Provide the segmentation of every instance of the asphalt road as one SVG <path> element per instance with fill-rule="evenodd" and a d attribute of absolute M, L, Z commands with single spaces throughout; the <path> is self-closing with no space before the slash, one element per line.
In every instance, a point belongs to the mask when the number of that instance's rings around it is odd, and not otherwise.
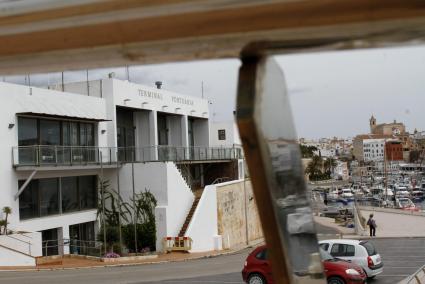
<path fill-rule="evenodd" d="M 177 284 L 181 283 L 196 284 L 213 284 L 217 283 L 232 284 L 242 284 L 240 271 L 247 255 L 252 249 L 247 249 L 235 254 L 205 259 L 180 262 L 133 266 L 87 269 L 52 271 L 24 272 L 0 272 L 0 283 L 17 284 L 39 284 L 54 283 L 77 284 L 89 283 L 98 284 L 120 283 L 137 284 L 147 283 L 164 284 Z M 412 273 L 425 264 L 425 238 L 417 239 L 376 239 L 372 240 L 382 257 L 384 264 L 384 273 L 368 283 L 374 284 L 394 284 Z"/>

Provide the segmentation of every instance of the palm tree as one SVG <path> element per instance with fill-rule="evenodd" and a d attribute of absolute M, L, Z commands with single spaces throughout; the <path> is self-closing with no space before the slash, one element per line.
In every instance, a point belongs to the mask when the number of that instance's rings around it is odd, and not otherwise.
<path fill-rule="evenodd" d="M 332 169 L 332 168 L 336 167 L 337 164 L 335 159 L 331 157 L 330 157 L 325 160 L 324 165 L 325 171 L 331 173 Z"/>
<path fill-rule="evenodd" d="M 12 213 L 12 209 L 9 207 L 7 206 L 3 208 L 3 213 L 6 214 L 5 218 L 4 222 L 5 220 L 4 229 L 4 234 L 7 235 L 8 233 L 7 229 L 8 221 L 8 215 Z"/>
<path fill-rule="evenodd" d="M 313 156 L 312 160 L 308 165 L 306 169 L 306 173 L 310 176 L 313 177 L 322 174 L 322 170 L 323 162 L 322 158 L 316 155 L 314 156 Z"/>

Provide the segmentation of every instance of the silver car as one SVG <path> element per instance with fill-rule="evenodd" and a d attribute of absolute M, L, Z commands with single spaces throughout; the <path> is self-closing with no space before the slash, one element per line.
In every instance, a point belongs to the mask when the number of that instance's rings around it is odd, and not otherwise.
<path fill-rule="evenodd" d="M 326 251 L 334 257 L 346 260 L 354 263 L 362 267 L 366 274 L 368 278 L 372 278 L 379 274 L 383 272 L 383 263 L 381 257 L 371 242 L 364 240 L 332 239 L 334 240 L 325 240 L 318 242 L 321 248 Z"/>

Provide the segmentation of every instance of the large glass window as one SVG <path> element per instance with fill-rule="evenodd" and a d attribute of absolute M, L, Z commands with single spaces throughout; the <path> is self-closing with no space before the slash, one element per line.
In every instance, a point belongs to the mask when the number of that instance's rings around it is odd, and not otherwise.
<path fill-rule="evenodd" d="M 18 132 L 19 146 L 24 146 L 37 145 L 38 143 L 38 138 L 37 121 L 36 119 L 30 118 L 19 117 L 18 120 Z"/>
<path fill-rule="evenodd" d="M 96 208 L 97 199 L 96 178 L 95 176 L 81 176 L 80 175 L 79 180 L 80 206 L 81 210 L 88 209 Z"/>
<path fill-rule="evenodd" d="M 65 213 L 79 210 L 78 184 L 78 180 L 77 177 L 63 177 L 65 178 L 61 178 L 61 187 L 62 207 L 62 211 Z"/>
<path fill-rule="evenodd" d="M 34 181 L 31 181 L 24 190 L 19 197 L 19 210 L 20 218 L 23 219 L 27 219 L 37 217 L 39 217 L 39 203 L 38 186 L 38 182 Z M 25 181 L 19 181 L 19 188 L 23 185 Z"/>
<path fill-rule="evenodd" d="M 59 213 L 59 195 L 58 180 L 59 179 L 55 178 L 47 179 L 40 179 L 39 182 L 40 207 L 40 216 L 54 215 Z"/>
<path fill-rule="evenodd" d="M 46 145 L 94 146 L 95 142 L 94 127 L 93 123 L 76 122 L 55 120 L 51 119 L 43 119 L 23 117 L 18 117 L 18 128 L 19 146 Z"/>
<path fill-rule="evenodd" d="M 33 180 L 26 187 L 19 197 L 19 211 L 21 220 L 77 211 L 91 209 L 95 209 L 97 205 L 97 199 L 96 176 L 82 176 L 78 177 L 72 177 L 52 178 Z M 25 181 L 19 181 L 19 187 L 22 186 Z"/>
<path fill-rule="evenodd" d="M 61 143 L 60 126 L 60 121 L 52 120 L 40 120 L 40 144 L 43 145 L 60 145 Z"/>

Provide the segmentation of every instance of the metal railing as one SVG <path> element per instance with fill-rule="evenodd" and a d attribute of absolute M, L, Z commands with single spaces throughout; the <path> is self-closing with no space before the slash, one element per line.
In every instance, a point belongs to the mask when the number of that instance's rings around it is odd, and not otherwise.
<path fill-rule="evenodd" d="M 425 265 L 424 265 L 412 275 L 407 278 L 399 283 L 400 284 L 421 284 L 425 283 Z"/>
<path fill-rule="evenodd" d="M 165 146 L 161 145 L 141 147 L 107 147 L 85 146 L 36 145 L 32 146 L 20 146 L 12 148 L 12 157 L 14 166 L 63 166 L 86 165 L 97 165 L 101 163 L 106 164 L 136 162 L 157 162 L 171 161 L 175 162 L 186 161 L 215 160 L 220 160 L 243 159 L 243 154 L 242 150 L 239 146 L 227 147 L 199 147 Z"/>
<path fill-rule="evenodd" d="M 13 239 L 17 241 L 25 244 L 28 245 L 28 253 L 26 254 L 31 255 L 32 255 L 32 253 L 31 249 L 32 243 L 29 241 L 25 241 L 13 236 L 14 235 L 3 235 L 6 237 Z M 32 238 L 24 235 L 22 235 L 20 236 L 24 236 L 28 238 Z"/>
<path fill-rule="evenodd" d="M 102 242 L 96 241 L 92 241 L 72 239 L 65 239 L 61 240 L 46 240 L 42 242 L 42 248 L 44 256 L 55 255 L 59 255 L 63 253 L 65 247 L 69 247 L 69 254 L 74 254 L 91 256 L 102 257 L 102 250 L 103 246 Z"/>

